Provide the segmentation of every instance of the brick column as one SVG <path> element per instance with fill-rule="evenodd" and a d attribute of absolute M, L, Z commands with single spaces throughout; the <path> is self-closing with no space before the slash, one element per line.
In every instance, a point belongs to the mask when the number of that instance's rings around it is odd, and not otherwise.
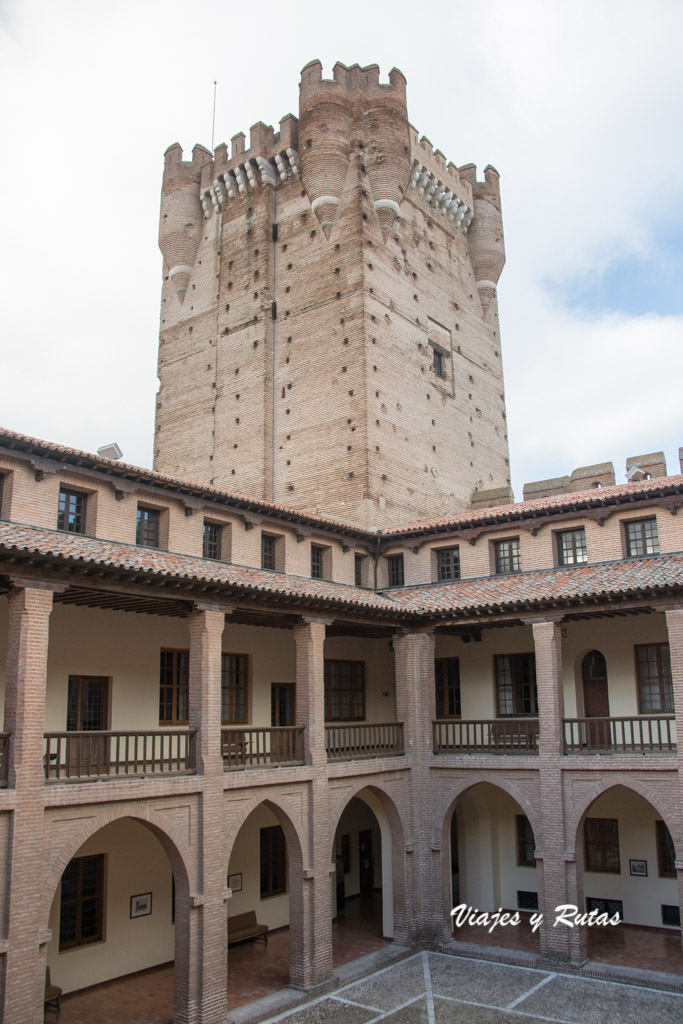
<path fill-rule="evenodd" d="M 227 880 L 224 860 L 225 832 L 221 735 L 221 657 L 227 607 L 197 603 L 189 619 L 190 645 L 189 672 L 189 712 L 190 726 L 197 729 L 196 746 L 197 771 L 202 777 L 202 836 L 200 894 L 190 905 L 186 952 L 190 966 L 187 988 L 187 1019 L 198 1024 L 219 1024 L 227 1017 Z M 182 994 L 178 993 L 177 1004 L 183 1002 Z"/>
<path fill-rule="evenodd" d="M 313 777 L 309 787 L 307 814 L 303 817 L 307 822 L 307 847 L 303 849 L 303 869 L 298 891 L 290 891 L 290 982 L 293 986 L 309 989 L 323 984 L 330 977 L 332 970 L 330 871 L 332 852 L 332 827 L 330 815 L 325 744 L 324 661 L 325 620 L 310 618 L 293 627 L 296 655 L 296 692 L 297 724 L 305 726 L 304 745 L 307 763 L 313 767 Z"/>
<path fill-rule="evenodd" d="M 683 823 L 683 605 L 666 610 L 665 615 L 668 634 L 673 689 L 678 767 L 678 819 Z M 676 851 L 676 864 L 678 884 L 678 897 L 681 917 L 683 921 L 683 849 L 680 840 L 674 840 Z"/>
<path fill-rule="evenodd" d="M 406 756 L 411 758 L 410 786 L 412 811 L 411 838 L 407 843 L 406 900 L 413 909 L 412 920 L 405 925 L 410 934 L 395 934 L 396 941 L 439 940 L 450 936 L 449 922 L 445 918 L 442 897 L 443 891 L 441 853 L 442 822 L 432 820 L 430 782 L 430 765 L 433 749 L 432 723 L 436 716 L 434 669 L 435 638 L 431 632 L 424 631 L 405 634 L 394 639 L 397 720 L 403 721 Z M 401 856 L 403 851 L 395 850 L 393 856 Z"/>
<path fill-rule="evenodd" d="M 46 946 L 51 936 L 47 929 L 41 933 L 41 890 L 44 802 L 43 740 L 50 612 L 55 588 L 32 581 L 13 580 L 14 588 L 8 595 L 9 626 L 5 702 L 5 730 L 11 732 L 8 785 L 16 791 L 10 843 L 8 935 L 4 1024 L 42 1024 L 46 955 Z"/>
<path fill-rule="evenodd" d="M 537 859 L 542 870 L 542 884 L 538 886 L 544 902 L 539 908 L 544 915 L 541 930 L 541 953 L 550 962 L 565 962 L 583 958 L 575 928 L 553 927 L 556 906 L 573 902 L 568 895 L 564 826 L 561 762 L 563 737 L 564 698 L 561 653 L 561 633 L 558 621 L 533 621 L 532 625 L 534 642 L 539 713 L 539 749 L 540 801 L 542 836 L 536 836 Z"/>

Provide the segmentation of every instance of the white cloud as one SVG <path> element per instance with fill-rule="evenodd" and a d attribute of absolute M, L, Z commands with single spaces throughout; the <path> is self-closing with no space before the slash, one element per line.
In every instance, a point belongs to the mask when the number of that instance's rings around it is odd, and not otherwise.
<path fill-rule="evenodd" d="M 499 289 L 514 483 L 562 473 L 575 466 L 668 446 L 670 470 L 676 443 L 683 443 L 675 383 L 681 372 L 680 318 L 660 316 L 586 315 L 561 305 L 543 286 L 589 278 L 625 255 L 658 260 L 658 235 L 683 215 L 682 136 L 678 129 L 683 76 L 678 44 L 683 34 L 683 7 L 678 0 L 651 0 L 646 12 L 636 0 L 490 0 L 485 4 L 439 0 L 423 10 L 406 0 L 325 4 L 267 2 L 254 9 L 201 0 L 190 6 L 177 0 L 120 0 L 114 5 L 73 0 L 5 2 L 0 19 L 0 114 L 5 154 L 0 172 L 0 277 L 4 295 L 2 344 L 3 422 L 10 427 L 90 449 L 116 437 L 130 460 L 150 463 L 160 282 L 156 233 L 163 150 L 173 141 L 210 143 L 213 78 L 219 79 L 215 141 L 297 110 L 298 69 L 317 55 L 328 73 L 336 60 L 379 63 L 384 76 L 394 64 L 406 73 L 411 121 L 456 163 L 493 163 L 501 173 L 508 262 Z"/>

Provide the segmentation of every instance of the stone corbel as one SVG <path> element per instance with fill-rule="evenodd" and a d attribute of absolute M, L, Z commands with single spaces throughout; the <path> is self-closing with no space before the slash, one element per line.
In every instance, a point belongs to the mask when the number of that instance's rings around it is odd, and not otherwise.
<path fill-rule="evenodd" d="M 64 593 L 68 588 L 69 584 L 53 582 L 36 578 L 16 576 L 10 573 L 10 580 L 14 589 L 29 589 L 51 591 L 57 594 Z"/>
<path fill-rule="evenodd" d="M 474 546 L 477 539 L 481 536 L 484 531 L 480 528 L 474 528 L 465 530 L 459 532 L 459 535 L 471 545 Z"/>
<path fill-rule="evenodd" d="M 122 501 L 128 495 L 135 494 L 137 490 L 137 486 L 130 481 L 123 479 L 117 479 L 115 480 L 108 480 L 107 482 L 114 492 L 116 502 L 117 501 Z"/>
<path fill-rule="evenodd" d="M 597 522 L 597 525 L 602 527 L 608 519 L 618 511 L 623 511 L 623 508 L 603 508 L 585 511 L 577 514 Z"/>
<path fill-rule="evenodd" d="M 225 615 L 229 615 L 233 613 L 235 609 L 235 605 L 219 601 L 211 601 L 195 600 L 192 604 L 193 610 L 198 612 L 211 611 L 223 612 Z"/>
<path fill-rule="evenodd" d="M 47 474 L 55 474 L 60 467 L 58 462 L 37 456 L 32 456 L 29 461 L 35 472 L 34 475 L 37 482 L 44 480 Z M 64 467 L 68 472 L 69 466 Z"/>
<path fill-rule="evenodd" d="M 262 517 L 242 511 L 236 513 L 242 521 L 245 531 L 249 531 L 262 523 Z"/>
<path fill-rule="evenodd" d="M 184 510 L 184 513 L 186 517 L 192 516 L 195 512 L 200 512 L 204 505 L 197 499 L 189 497 L 185 497 L 181 499 Z"/>
<path fill-rule="evenodd" d="M 296 537 L 297 543 L 300 543 L 312 535 L 312 528 L 299 525 L 296 528 Z"/>

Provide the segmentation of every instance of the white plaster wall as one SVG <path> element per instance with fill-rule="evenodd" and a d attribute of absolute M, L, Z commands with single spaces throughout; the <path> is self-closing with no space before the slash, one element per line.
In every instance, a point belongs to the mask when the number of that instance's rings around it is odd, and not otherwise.
<path fill-rule="evenodd" d="M 54 936 L 48 948 L 48 962 L 53 983 L 63 988 L 65 993 L 153 966 L 174 960 L 175 927 L 172 921 L 172 875 L 170 863 L 159 841 L 146 827 L 128 818 L 105 826 L 79 849 L 77 856 L 105 854 L 105 886 L 104 941 L 59 953 L 59 915 L 61 886 L 57 889 L 48 922 Z M 152 892 L 152 914 L 139 918 L 130 919 L 130 900 L 132 896 Z"/>
<path fill-rule="evenodd" d="M 521 867 L 517 865 L 516 844 L 516 815 L 524 813 L 516 801 L 506 793 L 489 784 L 481 784 L 464 794 L 457 805 L 460 881 L 460 901 L 482 910 L 517 909 L 517 890 L 538 891 L 536 867 Z"/>
<path fill-rule="evenodd" d="M 586 653 L 593 649 L 601 650 L 607 664 L 610 713 L 613 717 L 638 716 L 637 683 L 634 646 L 638 644 L 669 642 L 664 614 L 641 614 L 633 616 L 572 621 L 563 624 L 568 636 L 562 642 L 565 717 L 581 717 L 583 713 L 581 662 Z M 435 657 L 459 657 L 462 711 L 463 720 L 496 717 L 494 658 L 497 654 L 534 652 L 532 627 L 511 628 L 482 630 L 482 642 L 465 642 L 458 636 L 437 635 Z"/>
<path fill-rule="evenodd" d="M 366 705 L 366 721 L 385 722 L 395 721 L 395 690 L 394 657 L 389 648 L 389 641 L 384 639 L 366 639 L 351 637 L 332 637 L 325 640 L 324 655 L 328 659 L 360 660 L 365 662 Z"/>
<path fill-rule="evenodd" d="M 584 872 L 584 896 L 589 897 L 623 900 L 624 922 L 662 928 L 661 904 L 678 905 L 677 879 L 658 878 L 658 870 L 655 821 L 660 817 L 650 803 L 639 795 L 619 786 L 606 793 L 591 806 L 587 817 L 618 819 L 620 874 Z M 629 859 L 647 860 L 648 877 L 630 876 Z M 583 842 L 583 830 L 579 841 Z"/>
<path fill-rule="evenodd" d="M 69 675 L 105 676 L 110 680 L 110 723 L 113 730 L 153 730 L 159 728 L 159 653 L 162 648 L 189 649 L 189 634 L 186 620 L 167 617 L 55 604 L 51 614 L 45 724 L 46 731 L 65 731 Z M 271 683 L 295 683 L 295 645 L 291 630 L 227 624 L 223 634 L 223 652 L 249 655 L 249 724 L 269 728 L 271 720 Z M 331 638 L 325 642 L 325 657 L 365 661 L 367 721 L 395 721 L 394 659 L 387 639 Z M 0 596 L 0 700 L 4 697 L 7 639 L 7 599 Z"/>
<path fill-rule="evenodd" d="M 234 892 L 228 903 L 228 918 L 254 909 L 258 923 L 268 925 L 272 930 L 289 924 L 289 893 L 262 898 L 260 892 L 260 829 L 278 825 L 278 819 L 272 811 L 264 805 L 260 805 L 251 813 L 238 833 L 230 859 L 228 874 L 242 873 L 242 892 Z M 289 877 L 286 886 L 289 888 Z"/>
<path fill-rule="evenodd" d="M 343 811 L 336 830 L 332 860 L 341 852 L 341 835 L 350 834 L 351 872 L 345 875 L 345 893 L 347 898 L 357 895 L 360 891 L 359 872 L 359 832 L 368 829 L 372 829 L 374 889 L 382 888 L 382 845 L 380 828 L 377 818 L 370 808 L 362 799 L 353 798 Z"/>

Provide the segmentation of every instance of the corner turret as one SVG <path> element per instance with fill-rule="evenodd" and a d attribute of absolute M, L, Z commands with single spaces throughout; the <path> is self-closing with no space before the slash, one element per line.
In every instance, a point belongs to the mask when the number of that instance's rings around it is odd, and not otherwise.
<path fill-rule="evenodd" d="M 496 293 L 496 286 L 505 262 L 505 255 L 500 196 L 499 175 L 495 168 L 490 165 L 486 167 L 484 172 L 485 180 L 481 182 L 476 181 L 476 167 L 472 163 L 459 168 L 460 174 L 469 181 L 473 191 L 474 215 L 468 236 L 470 258 L 483 310 L 485 316 Z"/>
<path fill-rule="evenodd" d="M 378 65 L 347 67 L 339 62 L 333 67 L 333 80 L 323 80 L 321 61 L 313 61 L 302 69 L 300 91 L 300 127 L 302 180 L 312 206 L 328 239 L 337 218 L 352 154 L 356 156 L 368 178 L 374 206 L 385 242 L 410 182 L 410 136 L 406 104 L 406 80 L 399 70 L 391 69 L 388 84 L 380 84 Z"/>
<path fill-rule="evenodd" d="M 183 150 L 177 142 L 166 149 L 160 213 L 159 244 L 169 276 L 175 287 L 179 300 L 183 302 L 199 247 L 203 217 L 199 191 L 202 165 L 211 160 L 211 152 L 199 144 L 194 146 L 191 161 L 182 161 Z"/>
<path fill-rule="evenodd" d="M 338 62 L 333 69 L 334 80 L 322 80 L 322 62 L 315 60 L 306 65 L 301 72 L 299 131 L 301 154 L 301 177 L 312 207 L 328 239 L 335 223 L 350 159 L 350 123 L 349 96 L 346 85 L 346 67 Z"/>

